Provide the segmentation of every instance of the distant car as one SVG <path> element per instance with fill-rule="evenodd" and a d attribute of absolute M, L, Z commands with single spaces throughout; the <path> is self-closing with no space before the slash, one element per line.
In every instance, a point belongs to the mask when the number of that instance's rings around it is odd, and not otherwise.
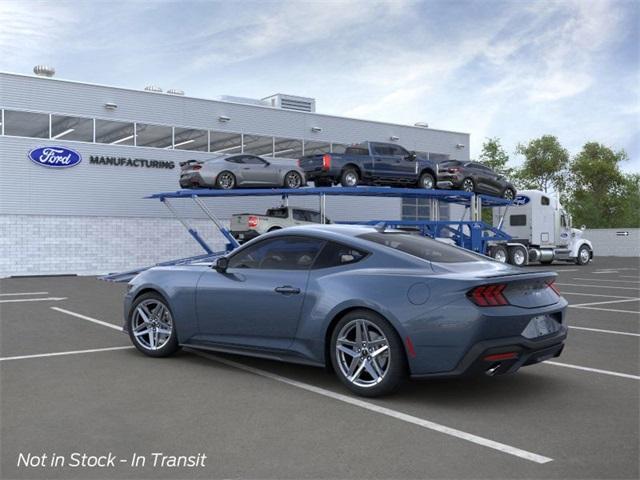
<path fill-rule="evenodd" d="M 415 234 L 362 226 L 316 225 L 287 228 L 263 235 L 209 265 L 182 265 L 155 267 L 141 273 L 131 281 L 124 301 L 125 329 L 137 349 L 150 357 L 166 357 L 184 346 L 332 368 L 342 383 L 357 395 L 376 396 L 395 391 L 408 375 L 418 378 L 472 374 L 501 375 L 561 355 L 567 334 L 565 311 L 568 302 L 557 292 L 554 272 L 530 271 L 493 261 L 486 257 Z"/>
<path fill-rule="evenodd" d="M 259 156 L 246 154 L 235 154 L 233 155 L 221 155 L 204 161 L 192 160 L 180 163 L 181 170 L 180 183 L 180 188 L 208 188 L 231 189 L 239 187 L 280 187 L 296 189 L 306 185 L 306 181 L 304 171 L 298 167 L 294 159 L 266 159 Z"/>
<path fill-rule="evenodd" d="M 331 223 L 329 219 L 321 217 L 321 213 L 315 210 L 284 206 L 282 207 L 268 209 L 265 214 L 248 213 L 234 214 L 231 216 L 230 227 L 230 232 L 236 239 L 242 243 L 252 239 L 264 233 L 273 231 L 293 226 L 324 223 L 327 224 Z"/>
<path fill-rule="evenodd" d="M 438 180 L 437 184 L 438 188 L 447 188 L 479 193 L 502 197 L 509 200 L 513 200 L 516 195 L 516 188 L 507 180 L 505 176 L 495 172 L 490 168 L 477 162 L 453 160 L 446 160 L 438 163 Z"/>
<path fill-rule="evenodd" d="M 400 145 L 389 143 L 369 142 L 348 146 L 343 154 L 333 153 L 327 153 L 304 156 L 299 160 L 299 164 L 306 174 L 307 180 L 312 181 L 318 187 L 325 187 L 339 184 L 344 187 L 354 187 L 360 185 L 374 185 L 414 187 L 428 189 L 436 189 L 436 162 L 428 159 L 426 155 L 408 151 Z"/>

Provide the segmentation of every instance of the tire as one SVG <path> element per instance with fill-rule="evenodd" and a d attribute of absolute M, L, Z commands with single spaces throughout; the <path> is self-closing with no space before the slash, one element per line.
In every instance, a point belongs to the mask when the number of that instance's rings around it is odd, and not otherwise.
<path fill-rule="evenodd" d="M 515 196 L 515 194 L 514 190 L 510 188 L 506 188 L 503 193 L 503 198 L 507 200 L 514 200 Z"/>
<path fill-rule="evenodd" d="M 578 254 L 576 258 L 576 264 L 579 265 L 585 265 L 589 263 L 591 259 L 591 252 L 588 246 L 587 245 L 583 245 L 578 249 Z"/>
<path fill-rule="evenodd" d="M 224 171 L 219 173 L 216 179 L 216 186 L 217 188 L 226 190 L 235 188 L 236 184 L 236 178 L 234 174 L 228 171 Z"/>
<path fill-rule="evenodd" d="M 359 396 L 374 397 L 390 394 L 397 390 L 407 377 L 407 362 L 403 344 L 395 329 L 382 317 L 368 310 L 354 310 L 345 315 L 336 325 L 332 331 L 330 347 L 330 355 L 333 368 L 340 381 L 351 391 Z M 364 339 L 363 331 L 367 331 L 367 340 Z M 381 349 L 385 349 L 376 354 L 370 354 Z M 363 352 L 365 347 L 368 352 Z"/>
<path fill-rule="evenodd" d="M 347 168 L 342 172 L 340 182 L 343 187 L 353 187 L 357 186 L 360 180 L 358 172 L 353 168 Z"/>
<path fill-rule="evenodd" d="M 497 245 L 492 248 L 491 255 L 491 257 L 495 260 L 501 263 L 507 263 L 507 262 L 509 258 L 508 252 L 506 247 L 502 245 Z"/>
<path fill-rule="evenodd" d="M 297 189 L 302 186 L 303 182 L 302 176 L 296 171 L 292 170 L 287 173 L 284 178 L 284 188 Z"/>
<path fill-rule="evenodd" d="M 472 178 L 468 177 L 462 181 L 460 189 L 467 192 L 475 192 L 475 184 Z"/>
<path fill-rule="evenodd" d="M 509 264 L 520 267 L 525 266 L 528 262 L 527 263 L 528 258 L 528 254 L 527 250 L 523 247 L 519 246 L 509 247 Z"/>
<path fill-rule="evenodd" d="M 435 179 L 433 175 L 427 172 L 424 172 L 420 177 L 418 183 L 418 188 L 429 189 L 434 189 L 436 188 L 436 184 Z"/>
<path fill-rule="evenodd" d="M 167 357 L 179 350 L 176 328 L 171 310 L 165 299 L 159 293 L 151 292 L 139 296 L 133 303 L 128 320 L 128 332 L 133 345 L 141 352 L 148 356 L 155 357 Z M 158 311 L 161 306 L 162 310 Z"/>

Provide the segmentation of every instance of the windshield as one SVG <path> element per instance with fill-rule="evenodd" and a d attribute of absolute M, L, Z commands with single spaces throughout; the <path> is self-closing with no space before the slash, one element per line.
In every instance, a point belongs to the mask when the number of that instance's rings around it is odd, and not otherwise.
<path fill-rule="evenodd" d="M 428 261 L 444 263 L 477 262 L 481 261 L 482 257 L 478 255 L 450 245 L 419 235 L 397 232 L 376 232 L 359 235 L 358 237 L 411 255 Z"/>

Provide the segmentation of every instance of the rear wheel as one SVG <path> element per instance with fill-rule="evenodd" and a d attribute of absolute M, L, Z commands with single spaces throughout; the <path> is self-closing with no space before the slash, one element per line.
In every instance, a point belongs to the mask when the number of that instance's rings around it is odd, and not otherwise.
<path fill-rule="evenodd" d="M 470 192 L 474 192 L 475 190 L 475 186 L 474 181 L 470 178 L 465 178 L 462 183 L 461 188 L 463 191 Z"/>
<path fill-rule="evenodd" d="M 153 292 L 142 295 L 135 300 L 129 316 L 128 331 L 131 341 L 137 349 L 148 356 L 157 357 L 163 357 L 171 355 L 179 349 L 175 325 L 171 311 L 168 304 L 160 294 Z"/>
<path fill-rule="evenodd" d="M 435 180 L 433 175 L 425 172 L 421 175 L 419 180 L 418 185 L 419 188 L 428 189 L 434 189 L 435 187 Z"/>
<path fill-rule="evenodd" d="M 406 359 L 402 342 L 397 333 L 386 320 L 373 312 L 365 310 L 356 310 L 347 314 L 338 322 L 333 331 L 331 339 L 330 352 L 333 368 L 341 382 L 347 386 L 352 392 L 363 396 L 374 397 L 391 393 L 398 389 L 407 376 L 407 368 Z"/>
<path fill-rule="evenodd" d="M 302 177 L 297 171 L 290 171 L 285 175 L 284 184 L 285 187 L 293 189 L 301 188 L 303 182 Z"/>
<path fill-rule="evenodd" d="M 233 173 L 227 171 L 223 171 L 217 176 L 216 181 L 216 186 L 221 189 L 233 189 L 236 185 L 236 179 Z"/>
<path fill-rule="evenodd" d="M 342 173 L 340 182 L 343 187 L 354 187 L 358 185 L 359 181 L 359 174 L 355 169 L 351 168 L 346 168 Z"/>
<path fill-rule="evenodd" d="M 526 265 L 527 261 L 527 250 L 523 247 L 519 246 L 509 247 L 509 263 L 516 266 L 520 267 Z"/>
<path fill-rule="evenodd" d="M 506 263 L 508 259 L 508 253 L 506 247 L 502 245 L 497 245 L 492 248 L 491 255 L 491 257 L 495 260 L 501 263 Z"/>

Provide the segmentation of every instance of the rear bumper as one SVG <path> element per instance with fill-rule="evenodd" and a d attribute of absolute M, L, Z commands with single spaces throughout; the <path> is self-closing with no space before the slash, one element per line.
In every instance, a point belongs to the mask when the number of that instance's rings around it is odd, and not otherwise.
<path fill-rule="evenodd" d="M 189 173 L 181 175 L 179 183 L 181 188 L 192 188 L 205 187 L 209 186 L 205 182 L 202 176 L 198 173 L 194 172 L 195 173 Z"/>
<path fill-rule="evenodd" d="M 525 366 L 542 362 L 551 358 L 560 356 L 563 350 L 568 330 L 566 326 L 562 325 L 559 331 L 545 338 L 529 340 L 521 336 L 483 341 L 479 342 L 472 346 L 453 371 L 428 374 L 421 374 L 411 375 L 412 379 L 477 375 L 484 373 L 491 376 L 513 373 Z M 516 352 L 516 358 L 504 360 L 485 360 L 486 356 L 507 353 Z"/>
<path fill-rule="evenodd" d="M 242 241 L 248 241 L 253 239 L 259 236 L 261 234 L 254 230 L 247 230 L 245 231 L 232 231 L 230 232 L 233 237 L 237 240 Z"/>
<path fill-rule="evenodd" d="M 439 173 L 437 180 L 437 188 L 442 189 L 458 189 L 462 186 L 463 177 L 455 174 L 445 174 Z"/>

